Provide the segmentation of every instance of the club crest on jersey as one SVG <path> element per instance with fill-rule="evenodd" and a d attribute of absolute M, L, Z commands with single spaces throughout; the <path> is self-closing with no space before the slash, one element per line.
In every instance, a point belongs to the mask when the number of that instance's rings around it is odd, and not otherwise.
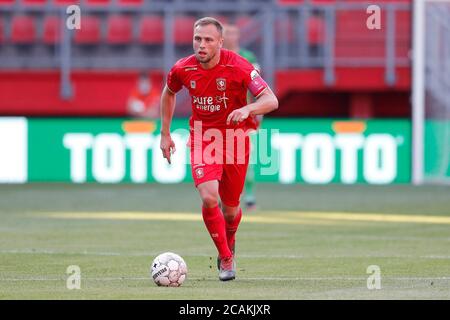
<path fill-rule="evenodd" d="M 196 81 L 195 80 L 191 80 L 190 83 L 190 85 L 191 89 L 195 89 L 196 87 Z"/>
<path fill-rule="evenodd" d="M 226 79 L 224 78 L 218 78 L 216 79 L 217 89 L 220 91 L 225 91 L 226 89 Z"/>
<path fill-rule="evenodd" d="M 196 170 L 195 168 L 195 173 L 197 178 L 199 179 L 203 177 L 204 175 L 204 173 L 203 168 L 197 168 Z"/>

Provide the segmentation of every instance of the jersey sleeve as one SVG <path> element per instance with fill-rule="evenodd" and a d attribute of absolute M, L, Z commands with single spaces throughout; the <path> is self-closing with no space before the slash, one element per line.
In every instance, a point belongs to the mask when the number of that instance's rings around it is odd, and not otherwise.
<path fill-rule="evenodd" d="M 167 86 L 171 92 L 176 93 L 181 90 L 182 86 L 182 82 L 179 76 L 179 71 L 178 64 L 175 64 L 172 68 L 168 74 L 167 81 Z"/>
<path fill-rule="evenodd" d="M 250 92 L 254 97 L 258 97 L 268 86 L 260 74 L 251 63 L 246 60 L 242 58 L 239 59 L 239 63 L 243 78 L 244 83 Z"/>

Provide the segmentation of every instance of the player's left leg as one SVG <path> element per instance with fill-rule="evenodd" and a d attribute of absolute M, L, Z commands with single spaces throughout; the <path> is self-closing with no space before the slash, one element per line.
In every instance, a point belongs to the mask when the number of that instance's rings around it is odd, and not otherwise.
<path fill-rule="evenodd" d="M 225 221 L 227 240 L 228 245 L 235 258 L 235 241 L 236 235 L 242 216 L 242 210 L 240 206 L 240 199 L 244 186 L 249 160 L 248 151 L 245 155 L 245 162 L 240 164 L 225 164 L 223 167 L 223 171 L 221 180 L 219 183 L 219 193 L 222 204 L 222 211 L 224 215 Z"/>
<path fill-rule="evenodd" d="M 232 207 L 222 203 L 222 211 L 224 215 L 225 221 L 227 239 L 227 243 L 229 248 L 234 256 L 235 252 L 235 238 L 236 232 L 239 226 L 242 216 L 242 210 L 240 206 L 236 206 Z"/>
<path fill-rule="evenodd" d="M 223 214 L 218 205 L 218 180 L 209 180 L 196 185 L 202 200 L 202 214 L 205 225 L 219 253 L 219 257 L 222 259 L 227 258 L 232 258 L 232 253 L 229 248 L 227 240 L 225 222 Z"/>

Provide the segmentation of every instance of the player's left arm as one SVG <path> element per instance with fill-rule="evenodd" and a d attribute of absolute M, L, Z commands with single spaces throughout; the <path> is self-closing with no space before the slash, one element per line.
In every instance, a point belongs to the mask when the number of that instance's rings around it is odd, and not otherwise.
<path fill-rule="evenodd" d="M 278 99 L 268 85 L 256 98 L 256 101 L 245 106 L 241 108 L 235 110 L 230 113 L 227 119 L 227 124 L 230 124 L 230 122 L 237 123 L 241 122 L 247 119 L 251 115 L 262 115 L 273 111 L 278 108 Z"/>

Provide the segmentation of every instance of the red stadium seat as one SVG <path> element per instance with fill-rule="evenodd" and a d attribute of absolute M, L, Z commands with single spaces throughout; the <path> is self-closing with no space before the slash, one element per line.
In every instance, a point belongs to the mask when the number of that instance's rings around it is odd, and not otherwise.
<path fill-rule="evenodd" d="M 235 24 L 237 25 L 241 32 L 241 38 L 243 39 L 247 37 L 247 36 L 252 37 L 253 35 L 257 35 L 256 36 L 253 40 L 257 41 L 257 42 L 261 41 L 262 27 L 260 22 L 261 21 L 256 18 L 248 15 L 242 15 L 236 18 Z"/>
<path fill-rule="evenodd" d="M 2 43 L 4 39 L 4 30 L 3 21 L 1 17 L 0 18 L 0 43 Z"/>
<path fill-rule="evenodd" d="M 246 15 L 242 15 L 237 18 L 235 24 L 240 28 L 238 29 L 242 29 L 244 28 L 250 24 L 251 24 L 253 19 L 250 16 Z"/>
<path fill-rule="evenodd" d="M 7 6 L 14 5 L 15 0 L 0 0 L 0 6 Z"/>
<path fill-rule="evenodd" d="M 338 11 L 336 15 L 336 39 L 335 54 L 337 58 L 384 58 L 385 54 L 385 28 L 372 30 L 367 28 L 366 23 L 367 15 L 365 11 Z M 385 25 L 385 15 L 382 15 L 382 25 Z"/>
<path fill-rule="evenodd" d="M 33 17 L 24 15 L 20 15 L 16 16 L 13 16 L 12 22 L 11 41 L 16 44 L 30 44 L 34 42 L 36 34 L 35 33 L 35 22 Z"/>
<path fill-rule="evenodd" d="M 378 0 L 373 4 L 382 3 L 396 2 L 399 3 L 410 3 L 413 1 L 411 0 Z M 352 3 L 359 2 L 368 2 L 364 0 L 343 0 L 343 2 L 348 2 Z M 313 0 L 316 1 L 327 1 L 325 0 Z"/>
<path fill-rule="evenodd" d="M 174 35 L 174 39 L 176 44 L 181 45 L 188 45 L 192 44 L 193 38 L 193 26 L 196 20 L 194 17 L 188 16 L 178 16 L 175 18 Z"/>
<path fill-rule="evenodd" d="M 129 5 L 134 6 L 132 5 L 136 6 L 139 6 L 143 4 L 144 2 L 144 0 L 119 0 L 118 3 L 120 5 L 128 6 Z"/>
<path fill-rule="evenodd" d="M 323 44 L 325 31 L 325 25 L 324 20 L 320 17 L 314 16 L 310 16 L 307 22 L 308 28 L 308 34 L 307 38 L 310 45 L 318 45 Z"/>
<path fill-rule="evenodd" d="M 44 18 L 43 35 L 43 39 L 42 39 L 45 44 L 52 45 L 60 42 L 61 36 L 60 32 L 61 26 L 61 21 L 59 17 L 57 16 L 48 16 Z"/>
<path fill-rule="evenodd" d="M 89 5 L 96 6 L 106 6 L 110 4 L 110 0 L 88 0 L 85 2 Z"/>
<path fill-rule="evenodd" d="M 396 14 L 396 57 L 401 58 L 407 58 L 411 49 L 412 44 L 411 41 L 411 11 L 397 11 Z"/>
<path fill-rule="evenodd" d="M 79 4 L 80 2 L 80 0 L 53 0 L 53 2 L 57 5 L 62 5 L 67 6 L 73 4 Z"/>
<path fill-rule="evenodd" d="M 81 20 L 81 29 L 75 31 L 75 35 L 74 37 L 75 43 L 85 45 L 90 45 L 97 44 L 100 40 L 100 19 L 95 16 L 84 16 Z"/>
<path fill-rule="evenodd" d="M 108 18 L 107 38 L 107 42 L 111 44 L 115 44 L 119 45 L 124 44 L 131 42 L 132 36 L 132 24 L 130 18 L 126 16 L 122 15 L 113 15 Z"/>
<path fill-rule="evenodd" d="M 278 0 L 278 2 L 280 5 L 284 5 L 299 4 L 304 2 L 304 0 Z"/>
<path fill-rule="evenodd" d="M 214 19 L 216 19 L 223 25 L 224 25 L 228 24 L 229 20 L 228 16 L 222 15 L 213 14 L 209 16 L 216 18 Z"/>
<path fill-rule="evenodd" d="M 243 29 L 251 30 L 255 29 L 255 32 L 258 27 L 261 31 L 261 25 L 260 20 L 257 19 L 257 18 L 247 15 L 242 15 L 237 18 L 235 23 L 239 28 L 242 32 Z"/>
<path fill-rule="evenodd" d="M 158 44 L 162 44 L 164 40 L 164 23 L 162 17 L 154 15 L 152 16 L 145 16 L 140 20 L 139 27 L 139 42 L 142 44 L 153 45 Z"/>
<path fill-rule="evenodd" d="M 47 0 L 23 0 L 23 3 L 26 5 L 44 5 L 49 1 Z"/>

